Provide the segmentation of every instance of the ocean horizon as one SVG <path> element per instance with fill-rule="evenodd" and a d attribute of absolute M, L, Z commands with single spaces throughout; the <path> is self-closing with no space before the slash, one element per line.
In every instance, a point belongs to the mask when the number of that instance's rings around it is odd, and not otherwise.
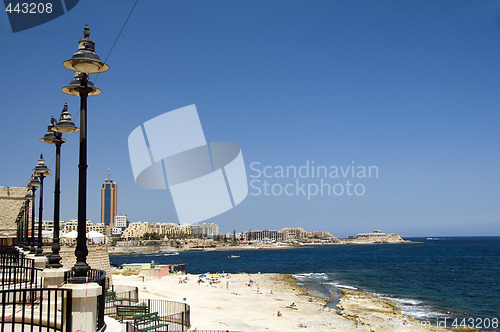
<path fill-rule="evenodd" d="M 159 254 L 110 256 L 111 264 L 118 266 L 125 263 L 148 263 L 153 261 L 157 264 L 186 263 L 186 273 L 196 274 L 221 272 L 238 273 L 275 273 L 292 274 L 301 286 L 308 289 L 312 295 L 330 299 L 328 306 L 334 308 L 341 296 L 340 289 L 347 288 L 366 292 L 395 302 L 404 314 L 433 323 L 446 321 L 448 326 L 465 322 L 475 318 L 475 326 L 492 327 L 492 322 L 500 318 L 500 236 L 483 237 L 409 237 L 404 239 L 420 243 L 353 245 L 306 246 L 283 250 L 245 250 L 201 252 L 197 251 L 180 252 L 179 255 Z M 239 258 L 230 258 L 233 254 Z"/>

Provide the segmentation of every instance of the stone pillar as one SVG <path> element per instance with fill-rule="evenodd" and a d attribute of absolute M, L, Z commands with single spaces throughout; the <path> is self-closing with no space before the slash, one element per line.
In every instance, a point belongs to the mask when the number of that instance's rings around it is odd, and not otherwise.
<path fill-rule="evenodd" d="M 96 283 L 91 282 L 87 284 L 66 284 L 61 288 L 72 289 L 72 324 L 71 331 L 74 332 L 80 331 L 91 332 L 96 332 L 97 322 L 97 298 L 102 292 L 102 288 Z"/>
<path fill-rule="evenodd" d="M 69 271 L 69 269 L 63 267 L 61 268 L 48 268 L 43 271 L 42 270 L 43 287 L 48 288 L 56 288 L 60 286 L 65 281 L 64 278 L 65 273 Z"/>
<path fill-rule="evenodd" d="M 37 268 L 45 269 L 46 268 L 47 258 L 44 256 L 37 256 L 31 255 L 28 257 L 34 260 L 34 267 Z"/>

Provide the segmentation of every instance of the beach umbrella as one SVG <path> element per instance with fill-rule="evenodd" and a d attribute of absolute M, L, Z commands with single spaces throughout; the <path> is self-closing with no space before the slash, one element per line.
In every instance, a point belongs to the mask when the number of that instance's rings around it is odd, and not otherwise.
<path fill-rule="evenodd" d="M 203 274 L 198 277 L 200 278 L 204 278 L 208 277 L 204 274 Z"/>
<path fill-rule="evenodd" d="M 61 237 L 64 238 L 72 239 L 76 239 L 78 235 L 78 232 L 74 230 L 72 231 L 62 235 Z"/>
<path fill-rule="evenodd" d="M 212 277 L 214 278 L 218 278 L 220 277 L 216 274 L 212 274 Z"/>

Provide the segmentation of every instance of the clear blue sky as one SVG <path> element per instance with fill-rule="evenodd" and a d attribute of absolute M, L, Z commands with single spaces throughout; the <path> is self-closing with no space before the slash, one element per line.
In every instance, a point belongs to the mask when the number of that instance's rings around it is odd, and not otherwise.
<path fill-rule="evenodd" d="M 88 218 L 97 223 L 100 219 L 100 189 L 110 166 L 112 178 L 118 183 L 118 212 L 133 221 L 178 221 L 169 192 L 145 190 L 135 186 L 128 155 L 127 138 L 132 129 L 161 113 L 195 103 L 208 141 L 231 141 L 241 146 L 249 175 L 252 161 L 267 165 L 302 165 L 308 160 L 320 165 L 377 165 L 379 178 L 359 180 L 367 187 L 363 197 L 327 197 L 249 196 L 239 206 L 213 219 L 226 232 L 299 225 L 310 230 L 326 230 L 339 237 L 376 229 L 408 236 L 469 235 L 500 235 L 500 1 L 424 0 L 341 0 L 142 1 L 138 4 L 107 62 L 111 70 L 100 75 L 96 84 L 104 93 L 88 100 Z M 55 147 L 37 141 L 44 135 L 51 115 L 58 116 L 65 101 L 78 124 L 79 98 L 66 95 L 60 91 L 74 75 L 60 64 L 75 52 L 85 24 L 89 24 L 98 55 L 105 59 L 135 0 L 96 1 L 83 0 L 69 13 L 39 27 L 12 34 L 5 12 L 0 13 L 0 98 L 1 186 L 25 186 L 41 152 L 53 170 Z M 62 220 L 77 218 L 78 134 L 72 134 L 62 149 Z M 44 218 L 52 219 L 53 176 L 46 180 Z"/>

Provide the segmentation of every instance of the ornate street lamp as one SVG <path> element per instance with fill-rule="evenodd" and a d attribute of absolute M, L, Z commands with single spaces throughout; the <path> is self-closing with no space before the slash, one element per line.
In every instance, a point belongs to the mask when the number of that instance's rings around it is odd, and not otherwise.
<path fill-rule="evenodd" d="M 100 57 L 95 53 L 95 44 L 90 38 L 90 30 L 87 24 L 84 30 L 84 38 L 79 41 L 78 50 L 72 57 L 72 58 L 63 62 L 63 66 L 75 72 L 90 73 L 98 73 L 107 71 L 110 68 L 106 64 L 100 61 Z"/>
<path fill-rule="evenodd" d="M 30 250 L 29 249 L 29 240 L 28 236 L 29 228 L 29 210 L 30 200 L 33 199 L 33 195 L 31 194 L 32 188 L 28 183 L 28 191 L 26 195 L 25 196 L 25 213 L 23 230 L 24 232 L 23 246 L 22 246 L 24 251 Z"/>
<path fill-rule="evenodd" d="M 65 104 L 60 116 L 60 120 L 57 124 L 56 121 L 52 116 L 46 135 L 39 141 L 51 144 L 55 144 L 56 148 L 56 161 L 54 195 L 54 222 L 53 233 L 52 254 L 49 256 L 48 263 L 49 268 L 59 268 L 64 266 L 60 262 L 62 258 L 59 254 L 60 250 L 60 240 L 59 236 L 60 230 L 60 157 L 61 145 L 66 141 L 62 137 L 62 133 L 66 133 L 75 132 L 79 130 L 71 120 L 71 116 L 68 110 L 67 104 Z"/>
<path fill-rule="evenodd" d="M 35 256 L 43 256 L 42 241 L 42 229 L 43 207 L 43 181 L 46 176 L 50 175 L 49 170 L 46 165 L 41 153 L 37 166 L 33 170 L 40 179 L 40 189 L 39 206 L 38 241 L 38 246 Z"/>
<path fill-rule="evenodd" d="M 36 253 L 35 244 L 35 240 L 34 236 L 35 230 L 35 202 L 36 190 L 40 183 L 37 176 L 33 175 L 32 175 L 31 179 L 28 185 L 31 189 L 32 193 L 32 213 L 31 232 L 30 245 L 30 249 L 29 254 L 34 254 Z"/>
<path fill-rule="evenodd" d="M 105 63 L 101 62 L 99 57 L 95 53 L 95 43 L 90 40 L 90 31 L 87 25 L 84 30 L 84 38 L 79 41 L 78 51 L 74 54 L 72 58 L 63 62 L 63 66 L 75 72 L 75 77 L 70 84 L 62 89 L 63 92 L 71 95 L 80 96 L 80 135 L 79 158 L 78 205 L 78 232 L 76 250 L 75 249 L 76 262 L 72 269 L 74 273 L 73 283 L 84 283 L 88 272 L 90 268 L 86 261 L 88 251 L 86 241 L 86 207 L 87 173 L 87 97 L 99 94 L 101 91 L 93 86 L 93 85 L 88 79 L 88 73 L 98 73 L 107 71 L 109 68 Z"/>

